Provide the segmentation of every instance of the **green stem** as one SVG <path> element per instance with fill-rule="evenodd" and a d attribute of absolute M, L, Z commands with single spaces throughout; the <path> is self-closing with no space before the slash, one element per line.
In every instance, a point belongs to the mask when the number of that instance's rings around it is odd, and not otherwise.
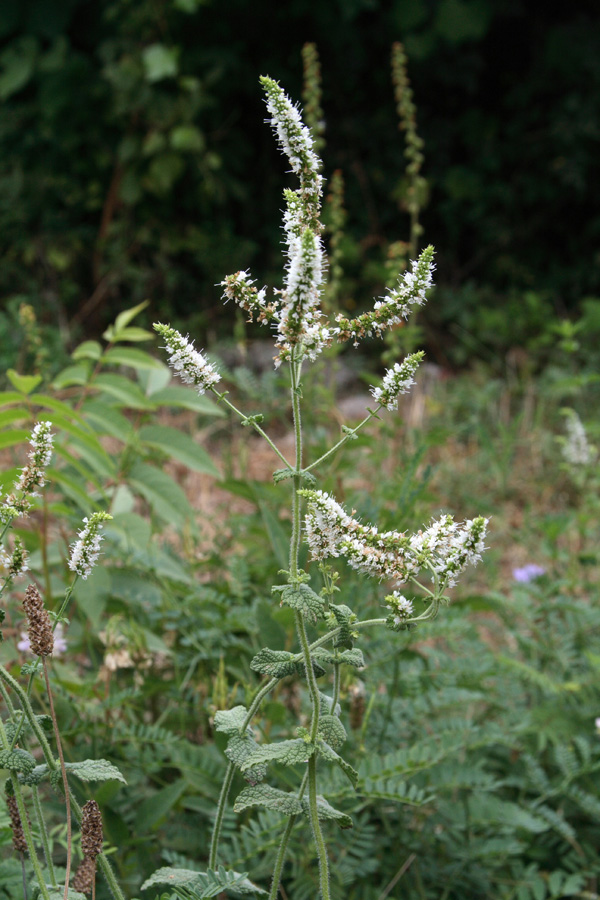
<path fill-rule="evenodd" d="M 38 788 L 35 785 L 32 789 L 32 795 L 41 838 L 44 855 L 51 883 L 54 888 L 58 887 L 54 870 L 48 835 L 40 801 Z"/>
<path fill-rule="evenodd" d="M 270 891 L 268 900 L 277 900 L 282 871 L 288 844 L 291 833 L 299 815 L 293 815 L 288 818 L 288 822 L 280 843 L 274 867 Z M 303 777 L 298 793 L 298 799 L 302 801 L 308 778 L 308 768 Z"/>
<path fill-rule="evenodd" d="M 16 771 L 12 776 L 11 780 L 18 809 L 24 836 L 27 846 L 29 855 L 42 897 L 46 900 L 50 900 L 50 896 L 43 875 L 37 855 L 31 831 L 24 801 L 22 789 L 18 779 Z M 9 749 L 9 744 L 4 724 L 0 718 L 0 744 L 4 750 Z"/>
<path fill-rule="evenodd" d="M 43 657 L 42 661 L 47 694 L 50 706 L 50 710 L 60 763 L 60 767 L 65 795 L 65 807 L 67 831 L 67 852 L 64 893 L 64 900 L 68 900 L 68 894 L 72 855 L 72 839 L 71 816 L 70 794 L 62 745 L 54 705 L 52 693 L 49 680 L 48 669 L 46 657 Z"/>
<path fill-rule="evenodd" d="M 226 392 L 221 393 L 211 387 L 212 391 L 218 399 L 218 401 L 223 403 L 234 412 L 243 420 L 247 422 L 262 436 L 288 469 L 292 471 L 293 467 L 257 422 L 251 421 L 246 415 L 227 399 Z"/>
<path fill-rule="evenodd" d="M 321 900 L 330 900 L 329 881 L 329 869 L 326 848 L 322 833 L 318 816 L 317 797 L 316 762 L 316 754 L 313 754 L 308 762 L 309 808 L 309 815 L 318 856 L 319 866 Z"/>
<path fill-rule="evenodd" d="M 315 461 L 306 467 L 305 471 L 307 472 L 316 467 L 326 460 L 331 456 L 346 443 L 353 438 L 359 430 L 373 418 L 382 407 L 381 403 L 375 411 L 368 410 L 368 414 L 354 429 L 347 431 L 339 441 L 325 453 Z"/>
<path fill-rule="evenodd" d="M 218 802 L 211 843 L 208 867 L 213 870 L 216 868 L 218 847 L 224 814 L 229 792 L 235 771 L 235 767 L 233 763 L 229 761 L 221 790 Z"/>

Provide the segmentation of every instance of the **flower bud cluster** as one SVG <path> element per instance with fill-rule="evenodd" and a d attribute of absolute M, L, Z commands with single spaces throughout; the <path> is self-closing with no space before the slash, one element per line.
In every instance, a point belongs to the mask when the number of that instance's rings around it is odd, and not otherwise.
<path fill-rule="evenodd" d="M 406 357 L 402 363 L 395 363 L 393 367 L 387 370 L 382 383 L 381 387 L 371 387 L 371 392 L 376 402 L 390 411 L 397 409 L 399 395 L 408 392 L 415 382 L 413 377 L 424 355 L 423 350 Z"/>
<path fill-rule="evenodd" d="M 220 284 L 224 289 L 223 298 L 226 302 L 231 300 L 250 314 L 249 321 L 256 321 L 263 324 L 272 320 L 275 316 L 278 304 L 275 302 L 265 303 L 266 290 L 264 286 L 259 292 L 255 286 L 247 271 L 239 271 L 225 278 Z"/>
<path fill-rule="evenodd" d="M 12 554 L 7 553 L 5 549 L 0 546 L 0 577 L 8 578 L 12 579 L 28 571 L 27 558 L 27 552 L 18 536 L 15 540 Z"/>
<path fill-rule="evenodd" d="M 433 284 L 432 275 L 435 267 L 433 263 L 434 248 L 430 245 L 423 250 L 418 260 L 412 262 L 412 271 L 405 272 L 399 279 L 396 289 L 388 291 L 388 295 L 375 302 L 373 310 L 350 320 L 341 314 L 336 315 L 337 326 L 335 332 L 340 342 L 352 338 L 356 346 L 359 339 L 374 335 L 380 338 L 387 329 L 407 318 L 413 306 L 423 304 L 426 300 L 426 294 Z"/>
<path fill-rule="evenodd" d="M 73 885 L 75 890 L 85 893 L 91 893 L 94 884 L 96 869 L 96 858 L 102 852 L 103 836 L 103 825 L 100 810 L 95 800 L 90 800 L 82 808 L 81 833 L 81 845 L 83 853 L 83 859 L 75 875 Z"/>
<path fill-rule="evenodd" d="M 395 531 L 380 532 L 375 526 L 363 525 L 350 515 L 329 495 L 322 491 L 299 491 L 309 501 L 305 522 L 305 534 L 313 559 L 344 556 L 353 568 L 381 579 L 386 578 L 397 584 L 403 584 L 416 578 L 423 569 L 429 572 L 442 587 L 451 587 L 467 565 L 474 565 L 481 559 L 488 520 L 481 517 L 458 525 L 449 514 L 434 522 L 430 527 L 411 536 Z"/>
<path fill-rule="evenodd" d="M 38 496 L 36 489 L 45 485 L 45 470 L 51 461 L 53 435 L 50 430 L 52 426 L 52 422 L 46 421 L 37 424 L 32 431 L 30 442 L 32 448 L 29 453 L 30 463 L 21 470 L 21 475 L 14 485 L 14 489 L 30 496 Z"/>
<path fill-rule="evenodd" d="M 155 323 L 153 327 L 165 339 L 165 348 L 169 354 L 169 365 L 185 384 L 194 384 L 199 394 L 203 394 L 221 380 L 221 376 L 199 351 L 195 349 L 192 342 L 182 336 L 178 331 L 160 323 Z"/>
<path fill-rule="evenodd" d="M 89 518 L 83 518 L 84 527 L 78 534 L 78 540 L 72 545 L 70 558 L 68 564 L 69 568 L 86 580 L 99 556 L 99 550 L 102 537 L 101 530 L 105 521 L 112 519 L 110 515 L 104 512 L 96 512 Z"/>

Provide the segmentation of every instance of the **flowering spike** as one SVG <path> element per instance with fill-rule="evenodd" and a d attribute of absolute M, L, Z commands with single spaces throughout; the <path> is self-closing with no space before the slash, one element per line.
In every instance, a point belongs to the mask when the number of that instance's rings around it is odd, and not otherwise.
<path fill-rule="evenodd" d="M 382 383 L 381 387 L 371 387 L 371 394 L 380 405 L 391 411 L 397 409 L 399 395 L 408 392 L 415 382 L 413 377 L 419 364 L 424 356 L 424 352 L 420 351 L 406 357 L 402 363 L 396 363 L 391 369 L 387 370 Z"/>
<path fill-rule="evenodd" d="M 255 286 L 247 271 L 240 271 L 225 278 L 220 284 L 224 288 L 223 298 L 226 302 L 231 299 L 241 308 L 247 311 L 250 315 L 250 321 L 254 321 L 255 315 L 257 321 L 263 324 L 270 321 L 274 318 L 278 304 L 274 302 L 265 303 L 266 290 L 264 286 L 259 292 Z"/>
<path fill-rule="evenodd" d="M 569 409 L 564 411 L 568 416 L 566 423 L 567 436 L 563 440 L 562 455 L 566 462 L 574 467 L 590 465 L 594 460 L 596 455 L 596 448 L 589 444 L 585 429 L 581 420 L 574 410 Z"/>
<path fill-rule="evenodd" d="M 203 394 L 221 380 L 221 376 L 199 351 L 195 349 L 192 342 L 185 338 L 176 330 L 166 325 L 156 322 L 153 327 L 165 339 L 165 347 L 169 354 L 169 364 L 184 383 L 195 385 L 199 395 Z"/>
<path fill-rule="evenodd" d="M 78 534 L 78 540 L 72 545 L 71 554 L 68 564 L 70 569 L 80 575 L 85 580 L 89 575 L 99 555 L 100 543 L 102 539 L 101 530 L 105 521 L 111 520 L 112 516 L 104 512 L 96 512 L 89 518 L 83 518 L 84 527 Z"/>
<path fill-rule="evenodd" d="M 45 657 L 53 653 L 54 639 L 50 617 L 44 606 L 42 598 L 36 586 L 30 583 L 25 593 L 23 603 L 27 616 L 29 645 L 31 652 L 40 657 Z"/>
<path fill-rule="evenodd" d="M 421 254 L 418 260 L 412 262 L 412 271 L 407 271 L 399 278 L 397 287 L 375 303 L 372 311 L 361 315 L 351 320 L 340 314 L 336 317 L 337 327 L 335 331 L 340 341 L 346 341 L 353 337 L 355 346 L 360 338 L 373 335 L 381 337 L 388 328 L 407 318 L 413 305 L 422 305 L 426 300 L 426 293 L 432 285 L 432 274 L 435 267 L 433 263 L 434 249 L 430 244 Z"/>
<path fill-rule="evenodd" d="M 36 488 L 42 487 L 45 483 L 45 471 L 51 460 L 53 435 L 50 430 L 52 426 L 52 422 L 46 421 L 37 423 L 32 432 L 30 443 L 32 448 L 29 453 L 30 464 L 22 469 L 20 477 L 15 483 L 15 489 L 31 496 L 37 496 Z"/>

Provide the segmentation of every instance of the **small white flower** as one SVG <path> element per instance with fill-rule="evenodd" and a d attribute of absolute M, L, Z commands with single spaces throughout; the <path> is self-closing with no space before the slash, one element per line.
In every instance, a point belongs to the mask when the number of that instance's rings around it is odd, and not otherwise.
<path fill-rule="evenodd" d="M 85 580 L 89 575 L 99 555 L 99 550 L 102 537 L 101 530 L 105 521 L 113 519 L 108 513 L 96 512 L 89 518 L 83 518 L 84 528 L 78 533 L 78 540 L 72 545 L 70 558 L 68 564 L 70 569 L 80 575 Z"/>
<path fill-rule="evenodd" d="M 395 364 L 392 368 L 387 370 L 380 387 L 371 387 L 371 393 L 376 401 L 390 411 L 397 409 L 399 395 L 408 392 L 415 382 L 413 377 L 419 364 L 425 354 L 421 351 L 404 358 L 404 362 Z"/>
<path fill-rule="evenodd" d="M 153 327 L 165 339 L 165 347 L 169 354 L 169 365 L 184 383 L 195 385 L 197 390 L 200 395 L 220 381 L 221 377 L 214 367 L 210 364 L 200 352 L 195 349 L 192 342 L 185 338 L 176 330 L 156 322 Z"/>
<path fill-rule="evenodd" d="M 569 410 L 569 414 L 566 423 L 567 435 L 563 445 L 562 452 L 563 457 L 568 464 L 575 466 L 585 466 L 591 464 L 595 457 L 595 449 L 589 444 L 583 423 L 575 411 Z"/>
<path fill-rule="evenodd" d="M 38 495 L 35 489 L 45 484 L 45 470 L 51 461 L 53 436 L 50 430 L 52 426 L 52 422 L 46 421 L 36 424 L 32 432 L 30 443 L 32 448 L 29 452 L 30 464 L 21 470 L 21 474 L 14 486 L 16 491 L 21 491 L 33 497 Z"/>

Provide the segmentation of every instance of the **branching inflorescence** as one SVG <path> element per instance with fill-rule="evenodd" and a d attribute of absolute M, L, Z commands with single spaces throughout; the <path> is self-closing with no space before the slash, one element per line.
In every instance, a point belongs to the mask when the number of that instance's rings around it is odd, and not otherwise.
<path fill-rule="evenodd" d="M 342 437 L 326 453 L 305 466 L 303 458 L 300 387 L 303 362 L 313 359 L 335 341 L 356 343 L 368 337 L 380 337 L 407 318 L 412 309 L 423 304 L 432 285 L 434 250 L 428 245 L 388 293 L 375 302 L 371 310 L 350 319 L 340 313 L 328 323 L 320 307 L 326 266 L 320 212 L 323 182 L 311 135 L 296 108 L 273 79 L 262 78 L 269 118 L 279 144 L 300 184 L 296 190 L 285 189 L 283 224 L 286 248 L 283 286 L 268 298 L 266 286 L 258 290 L 248 271 L 239 271 L 221 281 L 225 301 L 231 300 L 248 313 L 250 320 L 273 326 L 275 341 L 275 366 L 288 362 L 296 448 L 295 461 L 289 461 L 259 426 L 260 416 L 245 417 L 216 387 L 221 375 L 180 333 L 162 323 L 154 326 L 164 341 L 172 369 L 184 382 L 194 384 L 199 394 L 209 391 L 264 437 L 286 466 L 275 474 L 276 480 L 292 481 L 292 528 L 286 584 L 272 587 L 280 602 L 293 608 L 299 649 L 296 654 L 265 648 L 252 660 L 251 669 L 267 677 L 248 709 L 242 705 L 216 714 L 215 728 L 228 735 L 228 765 L 215 820 L 207 878 L 218 863 L 220 833 L 229 792 L 237 769 L 249 783 L 233 804 L 237 811 L 260 805 L 288 816 L 276 858 L 269 898 L 277 899 L 289 836 L 298 818 L 306 815 L 312 830 L 319 866 L 320 900 L 330 899 L 327 852 L 321 822 L 326 817 L 350 824 L 349 818 L 329 805 L 317 792 L 317 764 L 338 764 L 354 784 L 357 774 L 337 753 L 346 736 L 338 715 L 339 666 L 345 661 L 357 663 L 351 648 L 360 628 L 380 624 L 397 631 L 434 617 L 466 566 L 477 564 L 483 551 L 488 520 L 480 517 L 459 524 L 446 514 L 415 534 L 398 531 L 380 531 L 375 525 L 364 525 L 327 493 L 305 484 L 311 472 L 322 465 L 382 409 L 396 410 L 400 395 L 409 391 L 424 353 L 413 353 L 387 370 L 381 384 L 370 389 L 376 405 L 354 429 L 344 427 Z M 261 703 L 281 678 L 295 673 L 305 677 L 312 706 L 310 722 L 298 738 L 271 744 L 257 744 L 250 725 Z M 388 584 L 390 589 L 381 601 L 387 616 L 359 622 L 348 606 L 332 604 L 331 575 L 326 573 L 326 561 L 344 558 L 353 568 Z M 263 783 L 272 762 L 305 767 L 305 773 L 296 792 L 284 791 Z M 304 504 L 304 533 L 312 560 L 318 562 L 326 580 L 320 594 L 310 586 L 310 576 L 298 566 Z M 334 695 L 325 702 L 316 682 L 324 664 L 334 666 Z M 310 644 L 306 627 L 326 621 L 332 629 Z M 405 596 L 407 588 L 415 589 L 428 606 L 418 614 L 414 611 L 416 599 Z M 323 646 L 329 643 L 350 653 L 346 660 L 338 651 L 323 657 Z"/>

